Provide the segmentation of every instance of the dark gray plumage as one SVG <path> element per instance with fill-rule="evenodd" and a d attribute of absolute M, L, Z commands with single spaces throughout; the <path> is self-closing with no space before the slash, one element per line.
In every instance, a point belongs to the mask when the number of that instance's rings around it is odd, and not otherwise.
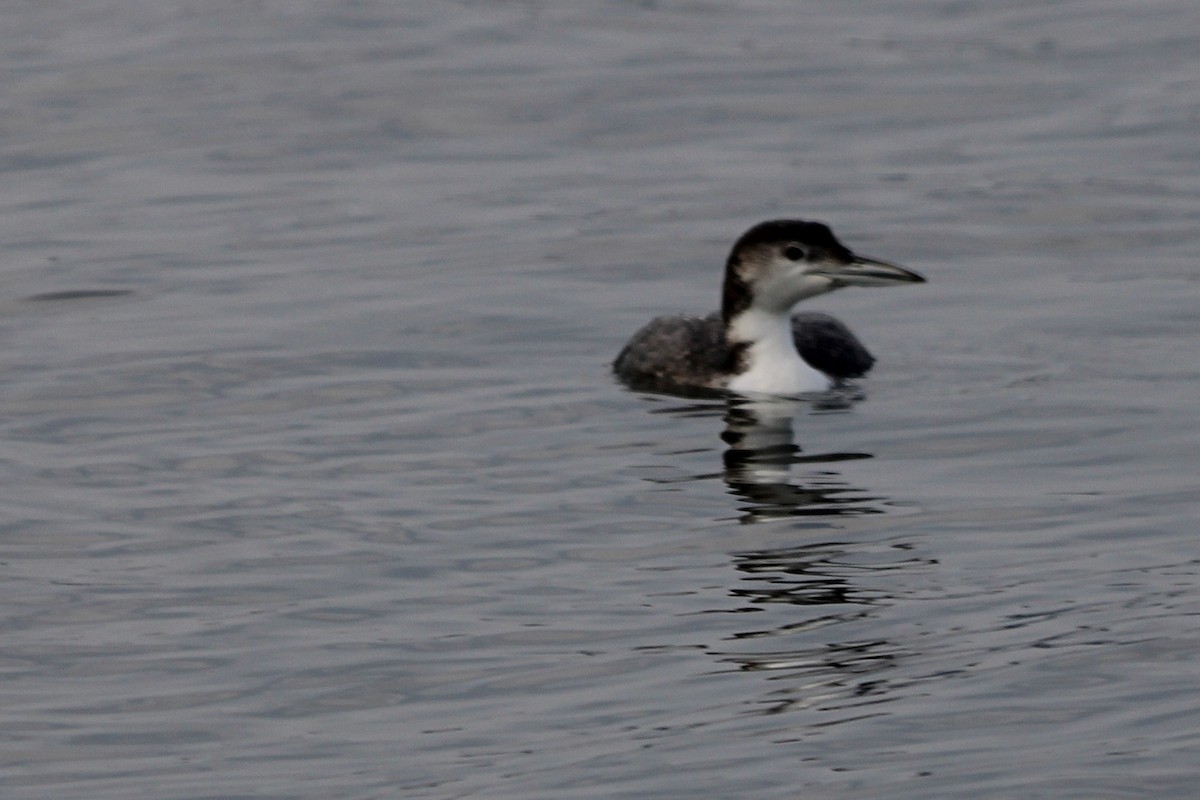
<path fill-rule="evenodd" d="M 844 380 L 862 377 L 871 369 L 876 359 L 848 327 L 835 317 L 821 312 L 802 312 L 792 316 L 792 327 L 795 344 L 802 358 L 812 366 L 838 380 Z"/>
<path fill-rule="evenodd" d="M 714 396 L 723 393 L 724 380 L 738 370 L 742 345 L 729 346 L 719 311 L 705 316 L 664 316 L 653 319 L 633 335 L 614 361 L 613 370 L 620 380 L 633 389 L 696 396 Z M 810 365 L 838 381 L 861 377 L 874 365 L 875 358 L 847 326 L 833 316 L 819 312 L 801 312 L 792 316 L 793 337 L 799 353 Z"/>

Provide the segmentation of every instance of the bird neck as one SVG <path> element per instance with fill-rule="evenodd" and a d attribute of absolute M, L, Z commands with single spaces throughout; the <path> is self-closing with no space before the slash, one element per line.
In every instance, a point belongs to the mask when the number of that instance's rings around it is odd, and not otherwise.
<path fill-rule="evenodd" d="M 778 395 L 791 395 L 828 390 L 832 385 L 830 378 L 810 365 L 801 358 L 796 348 L 791 324 L 790 309 L 782 312 L 752 306 L 735 315 L 726 324 L 726 337 L 731 346 L 741 349 L 740 370 L 730 379 L 728 389 L 740 393 L 758 393 Z"/>

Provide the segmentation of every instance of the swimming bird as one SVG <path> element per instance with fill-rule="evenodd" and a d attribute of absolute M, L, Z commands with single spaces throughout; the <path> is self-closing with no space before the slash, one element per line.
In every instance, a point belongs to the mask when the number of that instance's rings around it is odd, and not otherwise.
<path fill-rule="evenodd" d="M 633 335 L 612 364 L 615 375 L 633 389 L 684 395 L 745 394 L 794 395 L 828 390 L 846 379 L 860 377 L 873 366 L 875 359 L 845 325 L 828 314 L 811 312 L 792 315 L 792 308 L 799 302 L 846 286 L 887 286 L 925 282 L 922 276 L 898 265 L 857 255 L 841 243 L 824 223 L 789 218 L 758 223 L 743 234 L 734 244 L 726 262 L 721 310 L 705 316 L 664 316 L 655 318 Z"/>

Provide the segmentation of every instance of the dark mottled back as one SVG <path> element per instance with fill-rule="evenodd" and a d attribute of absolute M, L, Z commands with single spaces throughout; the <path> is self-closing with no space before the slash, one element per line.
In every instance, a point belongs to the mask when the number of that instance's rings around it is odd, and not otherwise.
<path fill-rule="evenodd" d="M 745 346 L 729 349 L 718 313 L 704 317 L 682 316 L 667 316 L 655 318 L 634 334 L 613 363 L 614 373 L 631 388 L 693 396 L 710 396 L 721 393 L 724 378 L 741 368 L 738 363 Z"/>

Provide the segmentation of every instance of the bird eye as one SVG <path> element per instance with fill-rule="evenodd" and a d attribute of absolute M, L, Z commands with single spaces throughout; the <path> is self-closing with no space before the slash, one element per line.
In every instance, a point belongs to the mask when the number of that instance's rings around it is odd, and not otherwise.
<path fill-rule="evenodd" d="M 804 259 L 805 253 L 803 249 L 795 245 L 788 245 L 783 249 L 783 254 L 788 260 L 795 261 L 799 261 Z"/>

